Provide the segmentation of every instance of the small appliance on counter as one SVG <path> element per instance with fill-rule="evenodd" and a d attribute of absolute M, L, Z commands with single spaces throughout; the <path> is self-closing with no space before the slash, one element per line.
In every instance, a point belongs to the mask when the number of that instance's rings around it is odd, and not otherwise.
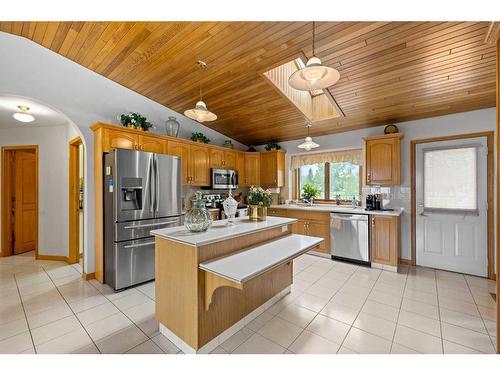
<path fill-rule="evenodd" d="M 365 206 L 365 210 L 370 211 L 378 210 L 377 211 L 383 210 L 382 201 L 382 194 L 370 194 L 366 196 Z"/>

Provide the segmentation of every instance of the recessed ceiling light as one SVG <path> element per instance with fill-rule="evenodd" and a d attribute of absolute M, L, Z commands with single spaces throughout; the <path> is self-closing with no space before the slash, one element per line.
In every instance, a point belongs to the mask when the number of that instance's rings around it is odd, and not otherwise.
<path fill-rule="evenodd" d="M 31 115 L 28 113 L 29 107 L 23 106 L 18 106 L 20 112 L 15 113 L 13 116 L 16 120 L 22 122 L 26 123 L 34 121 L 35 118 Z"/>

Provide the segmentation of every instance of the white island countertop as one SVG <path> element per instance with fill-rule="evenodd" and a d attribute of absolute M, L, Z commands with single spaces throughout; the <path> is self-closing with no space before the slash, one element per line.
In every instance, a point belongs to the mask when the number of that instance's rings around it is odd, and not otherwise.
<path fill-rule="evenodd" d="M 381 215 L 384 216 L 400 216 L 404 210 L 401 208 L 395 208 L 391 211 L 387 211 L 379 210 L 368 211 L 361 207 L 342 206 L 322 204 L 315 204 L 311 206 L 303 204 L 284 204 L 282 205 L 271 205 L 270 208 L 280 209 L 301 210 L 311 211 L 330 212 L 353 214 Z"/>
<path fill-rule="evenodd" d="M 201 246 L 262 231 L 278 227 L 282 227 L 297 222 L 297 219 L 268 216 L 266 221 L 250 221 L 247 217 L 235 218 L 232 226 L 227 226 L 227 220 L 220 220 L 213 222 L 206 232 L 192 233 L 184 226 L 180 226 L 154 230 L 150 231 L 152 235 L 182 243 L 194 246 Z"/>

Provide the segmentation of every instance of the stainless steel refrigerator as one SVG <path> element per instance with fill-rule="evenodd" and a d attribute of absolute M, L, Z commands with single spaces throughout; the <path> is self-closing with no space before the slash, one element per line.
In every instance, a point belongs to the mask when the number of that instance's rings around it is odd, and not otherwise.
<path fill-rule="evenodd" d="M 179 157 L 130 150 L 116 149 L 104 155 L 104 255 L 105 283 L 118 290 L 154 279 L 154 261 L 155 253 L 154 238 L 150 235 L 150 230 L 181 225 L 182 221 L 181 186 L 181 161 Z"/>

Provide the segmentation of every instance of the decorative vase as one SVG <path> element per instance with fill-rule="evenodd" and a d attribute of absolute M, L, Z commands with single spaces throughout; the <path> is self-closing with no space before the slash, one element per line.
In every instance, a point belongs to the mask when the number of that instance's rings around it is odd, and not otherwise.
<path fill-rule="evenodd" d="M 267 217 L 267 207 L 266 207 L 261 204 L 259 205 L 249 205 L 249 219 L 253 221 L 265 221 Z"/>
<path fill-rule="evenodd" d="M 185 226 L 189 231 L 194 232 L 202 232 L 206 231 L 212 222 L 211 216 L 205 205 L 205 201 L 201 198 L 201 192 L 197 191 L 195 196 L 192 200 L 192 207 L 186 211 L 185 218 Z"/>
<path fill-rule="evenodd" d="M 227 218 L 228 218 L 227 223 L 228 226 L 234 225 L 233 219 L 235 218 L 238 205 L 238 202 L 233 198 L 231 190 L 229 190 L 229 192 L 228 196 L 223 202 L 223 206 L 224 212 Z"/>
<path fill-rule="evenodd" d="M 234 145 L 232 144 L 231 140 L 227 140 L 223 143 L 222 147 L 232 149 L 234 149 Z"/>
<path fill-rule="evenodd" d="M 166 131 L 166 135 L 173 137 L 177 137 L 179 132 L 180 125 L 179 123 L 174 116 L 169 116 L 168 118 L 165 122 Z"/>

